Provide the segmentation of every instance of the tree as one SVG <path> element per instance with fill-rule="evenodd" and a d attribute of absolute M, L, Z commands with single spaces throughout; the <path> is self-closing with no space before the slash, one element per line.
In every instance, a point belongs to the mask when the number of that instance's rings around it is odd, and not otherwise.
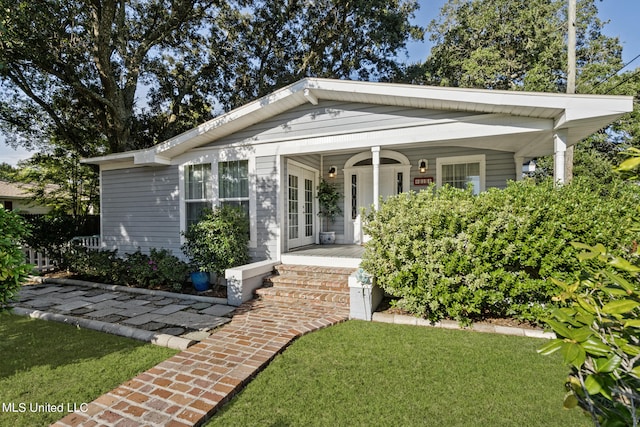
<path fill-rule="evenodd" d="M 400 68 L 396 55 L 406 47 L 406 42 L 411 39 L 423 39 L 423 29 L 408 22 L 418 8 L 416 0 L 290 0 L 283 3 L 266 1 L 256 1 L 252 16 L 248 20 L 242 43 L 249 57 L 237 74 L 233 91 L 226 104 L 235 106 L 249 99 L 254 99 L 307 76 L 344 79 L 369 80 L 390 80 L 397 78 Z"/>
<path fill-rule="evenodd" d="M 87 216 L 93 211 L 97 211 L 99 204 L 98 190 L 99 186 L 98 174 L 93 166 L 81 164 L 79 156 L 62 148 L 58 148 L 49 153 L 37 153 L 27 160 L 19 162 L 19 168 L 14 177 L 20 182 L 33 184 L 29 189 L 31 197 L 37 204 L 51 207 L 54 214 L 63 215 L 70 214 L 80 227 L 85 221 Z"/>
<path fill-rule="evenodd" d="M 49 144 L 52 137 L 82 156 L 148 147 L 208 119 L 214 114 L 246 102 L 306 75 L 343 78 L 389 79 L 397 69 L 396 56 L 410 37 L 421 37 L 420 29 L 407 22 L 417 8 L 416 0 L 289 0 L 281 2 L 238 0 L 231 2 L 219 0 L 138 0 L 126 2 L 111 0 L 36 0 L 30 1 L 0 0 L 0 125 L 11 135 L 13 144 L 30 145 Z"/>
<path fill-rule="evenodd" d="M 434 47 L 424 63 L 414 66 L 409 70 L 407 79 L 437 85 L 512 90 L 564 92 L 566 84 L 566 0 L 451 0 L 443 6 L 439 18 L 431 22 L 428 27 Z M 604 24 L 597 16 L 597 9 L 593 0 L 582 0 L 578 3 L 577 16 L 577 80 L 578 92 L 588 93 L 587 88 L 619 68 L 622 64 L 619 39 L 605 36 L 602 32 Z"/>
<path fill-rule="evenodd" d="M 1 0 L 0 35 L 0 74 L 2 78 L 3 102 L 0 113 L 4 123 L 27 138 L 29 125 L 40 125 L 40 129 L 56 127 L 56 133 L 77 143 L 76 131 L 82 136 L 84 129 L 69 121 L 81 115 L 94 124 L 100 134 L 103 152 L 116 152 L 137 147 L 130 133 L 135 119 L 136 97 L 142 79 L 151 79 L 158 66 L 157 58 L 163 58 L 164 72 L 168 73 L 181 63 L 180 57 L 189 56 L 192 46 L 201 44 L 201 39 L 217 22 L 222 10 L 228 8 L 227 2 L 212 0 L 139 0 L 128 2 L 112 0 L 81 1 L 40 0 L 20 2 Z M 68 112 L 76 112 L 69 118 Z M 72 103 L 68 109 L 65 102 Z"/>
<path fill-rule="evenodd" d="M 16 171 L 16 169 L 11 165 L 7 163 L 3 162 L 1 163 L 0 164 L 0 180 L 8 181 L 12 181 L 13 179 L 13 175 Z"/>

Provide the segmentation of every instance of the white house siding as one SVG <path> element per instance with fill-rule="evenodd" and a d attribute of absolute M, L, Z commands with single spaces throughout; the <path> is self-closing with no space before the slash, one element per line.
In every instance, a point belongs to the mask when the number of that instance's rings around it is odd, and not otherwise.
<path fill-rule="evenodd" d="M 183 256 L 180 247 L 180 206 L 178 166 L 168 166 L 166 167 L 149 167 L 102 171 L 101 176 L 102 237 L 104 246 L 108 249 L 118 249 L 120 254 L 134 252 L 139 248 L 146 253 L 152 248 L 163 248 L 171 250 L 175 256 Z"/>
<path fill-rule="evenodd" d="M 271 259 L 275 259 L 277 256 L 278 235 L 280 234 L 278 204 L 279 178 L 277 160 L 276 156 L 256 157 L 256 208 L 257 234 L 256 238 L 257 244 L 257 248 L 250 248 L 250 254 L 253 261 Z"/>

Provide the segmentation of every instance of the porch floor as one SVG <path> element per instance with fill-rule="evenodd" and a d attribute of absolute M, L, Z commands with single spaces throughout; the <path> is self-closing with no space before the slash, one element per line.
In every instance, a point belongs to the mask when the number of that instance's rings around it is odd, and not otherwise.
<path fill-rule="evenodd" d="M 332 245 L 311 245 L 293 249 L 287 253 L 281 255 L 281 263 L 286 264 L 318 266 L 341 267 L 358 268 L 364 251 L 364 247 L 359 245 L 349 244 L 337 244 Z"/>

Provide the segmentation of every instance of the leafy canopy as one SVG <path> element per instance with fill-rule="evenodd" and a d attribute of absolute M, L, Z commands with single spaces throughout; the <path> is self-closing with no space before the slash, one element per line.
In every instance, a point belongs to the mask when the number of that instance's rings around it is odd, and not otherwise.
<path fill-rule="evenodd" d="M 82 157 L 147 147 L 195 126 L 218 112 L 237 106 L 305 76 L 366 79 L 386 79 L 397 71 L 396 57 L 408 39 L 422 37 L 421 29 L 408 23 L 417 7 L 416 0 L 290 0 L 286 2 L 199 0 L 138 0 L 123 2 L 112 0 L 85 1 L 39 0 L 28 1 L 0 0 L 0 124 L 9 135 L 11 143 L 29 146 L 51 143 L 52 136 Z"/>

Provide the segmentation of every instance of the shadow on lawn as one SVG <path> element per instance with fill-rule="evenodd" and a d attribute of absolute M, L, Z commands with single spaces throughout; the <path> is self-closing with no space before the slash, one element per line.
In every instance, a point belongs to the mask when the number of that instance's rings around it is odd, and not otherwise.
<path fill-rule="evenodd" d="M 3 311 L 0 316 L 0 379 L 8 377 L 18 372 L 27 371 L 37 366 L 48 366 L 52 368 L 76 363 L 84 360 L 95 359 L 118 352 L 125 354 L 145 344 L 141 342 L 59 323 L 43 321 L 15 315 Z"/>

